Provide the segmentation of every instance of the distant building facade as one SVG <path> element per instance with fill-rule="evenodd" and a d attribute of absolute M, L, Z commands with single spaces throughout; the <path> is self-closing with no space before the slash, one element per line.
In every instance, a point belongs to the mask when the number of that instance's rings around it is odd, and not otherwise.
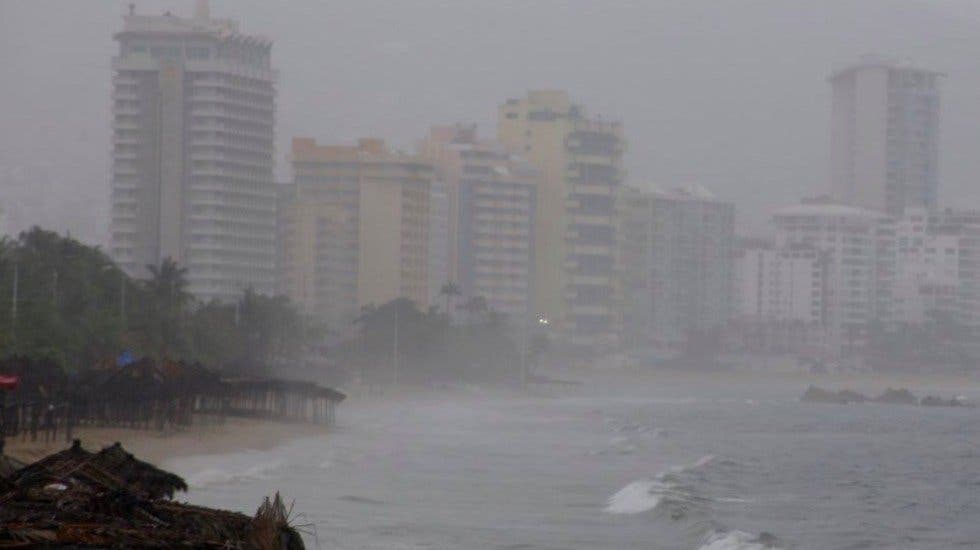
<path fill-rule="evenodd" d="M 122 30 L 114 35 L 120 49 L 113 61 L 113 137 L 110 254 L 129 275 L 147 277 L 147 266 L 171 257 L 188 270 L 189 291 L 201 300 L 233 300 L 248 286 L 261 293 L 271 293 L 275 286 L 276 187 L 273 181 L 275 96 L 276 74 L 271 65 L 271 40 L 241 33 L 233 21 L 211 19 L 205 7 L 193 17 L 127 15 Z"/>
<path fill-rule="evenodd" d="M 347 327 L 364 306 L 381 304 L 400 297 L 408 298 L 424 309 L 429 305 L 428 250 L 431 218 L 429 208 L 433 169 L 431 163 L 420 157 L 390 151 L 380 139 L 361 139 L 357 145 L 319 145 L 311 138 L 293 138 L 291 154 L 296 195 L 289 212 L 291 234 L 284 244 L 288 258 L 283 266 L 287 295 L 310 312 L 338 327 Z"/>
<path fill-rule="evenodd" d="M 824 202 L 801 204 L 780 209 L 774 214 L 775 244 L 781 249 L 811 249 L 816 251 L 818 264 L 813 268 L 814 273 L 819 265 L 821 281 L 819 322 L 825 335 L 822 355 L 837 356 L 861 349 L 866 345 L 870 327 L 874 321 L 887 322 L 880 312 L 879 292 L 883 289 L 879 270 L 883 262 L 879 262 L 881 228 L 889 225 L 890 221 L 884 214 L 870 210 Z"/>
<path fill-rule="evenodd" d="M 936 208 L 938 192 L 940 95 L 938 82 L 942 74 L 885 61 L 869 59 L 831 74 L 829 79 L 832 89 L 831 134 L 831 196 L 838 202 L 888 213 L 893 216 L 900 216 L 906 207 L 921 207 L 930 210 Z"/>
<path fill-rule="evenodd" d="M 618 231 L 619 253 L 621 269 L 621 285 L 624 297 L 621 303 L 622 331 L 622 340 L 625 347 L 632 348 L 646 347 L 653 343 L 654 301 L 654 239 L 656 223 L 654 213 L 654 193 L 631 187 L 625 187 L 618 196 L 620 226 Z"/>
<path fill-rule="evenodd" d="M 616 344 L 621 330 L 620 303 L 622 297 L 617 268 L 617 227 L 616 198 L 625 177 L 622 161 L 625 145 L 622 124 L 587 116 L 583 108 L 571 103 L 567 93 L 559 91 L 531 91 L 525 98 L 507 100 L 498 111 L 498 139 L 512 152 L 524 156 L 542 173 L 538 190 L 535 235 L 535 308 L 538 314 L 552 320 L 571 344 L 592 348 Z"/>
<path fill-rule="evenodd" d="M 745 351 L 794 353 L 803 356 L 818 356 L 824 353 L 826 334 L 825 328 L 826 310 L 824 300 L 826 292 L 827 275 L 822 252 L 810 244 L 794 244 L 778 248 L 772 243 L 750 242 L 737 247 L 735 263 L 735 305 L 733 317 L 733 331 L 740 336 Z"/>
<path fill-rule="evenodd" d="M 454 280 L 450 267 L 449 253 L 450 247 L 450 201 L 448 185 L 444 178 L 437 173 L 430 186 L 430 199 L 429 210 L 430 214 L 427 275 L 428 279 L 428 291 L 430 301 L 434 301 L 439 297 L 444 285 Z"/>
<path fill-rule="evenodd" d="M 691 185 L 680 188 L 654 191 L 654 214 L 652 283 L 654 311 L 653 330 L 658 342 L 670 346 L 686 342 L 693 333 L 703 333 L 723 329 L 730 318 L 732 307 L 735 209 L 732 203 L 718 199 L 700 186 Z"/>
<path fill-rule="evenodd" d="M 782 323 L 820 323 L 823 317 L 823 277 L 820 252 L 808 244 L 777 249 L 773 246 L 755 246 L 739 250 L 735 262 L 738 285 L 735 295 L 735 318 L 748 321 Z"/>
<path fill-rule="evenodd" d="M 520 323 L 526 322 L 534 315 L 535 221 L 539 171 L 518 155 L 511 153 L 499 143 L 477 140 L 475 126 L 434 127 L 419 147 L 435 162 L 438 178 L 445 180 L 447 188 L 449 220 L 448 242 L 449 280 L 456 283 L 461 293 L 459 303 L 478 297 L 484 298 L 490 308 Z"/>

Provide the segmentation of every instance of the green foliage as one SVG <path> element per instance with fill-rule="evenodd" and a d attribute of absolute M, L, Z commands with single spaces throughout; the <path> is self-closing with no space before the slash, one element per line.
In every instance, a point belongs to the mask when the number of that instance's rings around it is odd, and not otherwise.
<path fill-rule="evenodd" d="M 371 305 L 363 308 L 356 322 L 360 329 L 358 336 L 341 347 L 341 361 L 357 368 L 366 382 L 386 384 L 394 381 L 427 382 L 447 381 L 456 382 L 515 381 L 521 377 L 522 359 L 514 330 L 500 314 L 488 308 L 485 298 L 471 299 L 464 307 L 467 313 L 467 324 L 453 326 L 448 315 L 433 308 L 423 312 L 411 300 L 400 298 L 378 306 Z M 543 352 L 544 343 L 539 340 L 537 344 Z"/>
<path fill-rule="evenodd" d="M 158 358 L 198 360 L 216 367 L 246 363 L 265 365 L 279 358 L 296 356 L 307 339 L 301 316 L 285 298 L 260 296 L 247 289 L 238 304 L 196 303 L 187 290 L 186 270 L 170 259 L 157 266 L 147 266 L 151 277 L 144 281 L 131 280 L 101 250 L 36 227 L 13 240 L 0 240 L 0 356 L 16 353 L 53 359 L 72 369 L 84 369 L 102 361 L 110 361 L 124 349 Z M 17 299 L 14 307 L 14 279 Z"/>

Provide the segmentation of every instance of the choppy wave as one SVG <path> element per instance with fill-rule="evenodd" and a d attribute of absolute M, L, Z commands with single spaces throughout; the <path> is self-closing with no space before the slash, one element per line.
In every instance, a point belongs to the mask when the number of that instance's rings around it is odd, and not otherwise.
<path fill-rule="evenodd" d="M 705 537 L 702 545 L 699 550 L 777 550 L 775 537 L 765 533 L 757 536 L 741 531 L 718 532 L 714 532 Z"/>
<path fill-rule="evenodd" d="M 699 494 L 687 474 L 702 469 L 715 461 L 715 455 L 705 455 L 693 462 L 672 467 L 652 478 L 636 480 L 626 485 L 608 499 L 605 513 L 632 515 L 651 512 L 654 518 L 667 518 L 673 521 L 685 521 L 698 550 L 778 550 L 776 538 L 770 534 L 755 535 L 742 531 L 724 529 L 711 520 L 710 504 L 712 500 Z M 731 502 L 744 500 L 732 498 L 720 499 Z"/>

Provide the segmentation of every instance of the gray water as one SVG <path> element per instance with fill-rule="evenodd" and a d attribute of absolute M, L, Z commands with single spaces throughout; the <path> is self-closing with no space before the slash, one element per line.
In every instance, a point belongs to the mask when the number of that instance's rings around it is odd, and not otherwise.
<path fill-rule="evenodd" d="M 295 502 L 295 523 L 306 525 L 309 545 L 326 549 L 667 549 L 754 550 L 766 547 L 820 549 L 897 548 L 979 548 L 980 540 L 980 409 L 938 409 L 882 405 L 819 405 L 798 403 L 799 384 L 760 390 L 754 385 L 702 387 L 648 383 L 579 391 L 573 395 L 536 397 L 461 391 L 449 395 L 344 404 L 338 429 L 325 438 L 298 440 L 275 450 L 186 458 L 167 464 L 190 480 L 192 502 L 252 512 L 263 496 L 278 490 Z"/>

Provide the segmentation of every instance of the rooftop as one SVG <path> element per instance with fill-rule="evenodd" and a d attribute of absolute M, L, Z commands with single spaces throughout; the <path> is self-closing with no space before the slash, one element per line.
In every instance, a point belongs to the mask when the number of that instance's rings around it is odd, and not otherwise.
<path fill-rule="evenodd" d="M 829 217 L 858 217 L 882 219 L 886 217 L 885 214 L 871 210 L 846 205 L 829 203 L 803 203 L 795 205 L 783 207 L 774 212 L 774 216 L 806 216 Z"/>
<path fill-rule="evenodd" d="M 193 17 L 188 18 L 175 15 L 169 11 L 159 15 L 139 15 L 135 13 L 135 9 L 131 3 L 129 13 L 123 17 L 124 21 L 124 28 L 114 36 L 118 39 L 123 36 L 131 34 L 157 34 L 161 35 L 194 34 L 211 37 L 223 40 L 230 39 L 243 40 L 267 47 L 271 47 L 272 41 L 267 38 L 255 35 L 247 35 L 240 32 L 237 21 L 229 19 L 214 19 L 210 17 L 210 11 L 206 1 L 199 1 Z"/>
<path fill-rule="evenodd" d="M 916 66 L 907 60 L 902 60 L 874 55 L 865 55 L 857 62 L 845 66 L 839 67 L 832 72 L 828 78 L 831 81 L 856 71 L 869 68 L 881 68 L 894 69 L 918 72 L 938 76 L 946 76 L 945 73 Z"/>

